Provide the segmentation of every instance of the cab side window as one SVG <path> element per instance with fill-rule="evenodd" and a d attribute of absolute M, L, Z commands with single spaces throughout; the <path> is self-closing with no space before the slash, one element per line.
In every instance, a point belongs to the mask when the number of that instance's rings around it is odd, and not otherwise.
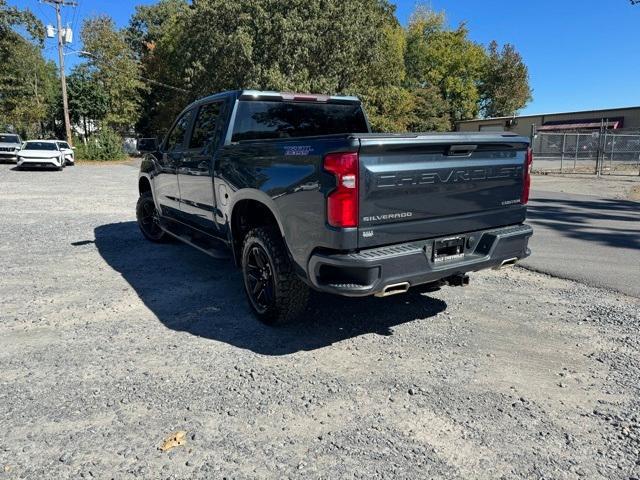
<path fill-rule="evenodd" d="M 174 127 L 167 137 L 165 148 L 166 152 L 170 152 L 182 150 L 186 133 L 193 115 L 193 110 L 189 110 L 177 121 Z"/>
<path fill-rule="evenodd" d="M 215 139 L 218 132 L 220 113 L 222 109 L 222 102 L 217 102 L 204 105 L 200 108 L 192 133 L 188 148 L 191 149 L 210 152 L 214 144 Z"/>

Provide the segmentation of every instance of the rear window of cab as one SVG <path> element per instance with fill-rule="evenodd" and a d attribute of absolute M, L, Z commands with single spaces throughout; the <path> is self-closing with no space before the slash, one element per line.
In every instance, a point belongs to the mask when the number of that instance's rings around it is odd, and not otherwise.
<path fill-rule="evenodd" d="M 232 142 L 251 140 L 276 139 L 350 133 L 368 133 L 368 125 L 362 108 L 359 103 L 343 103 L 292 102 L 270 101 L 240 101 L 237 108 L 232 137 Z"/>

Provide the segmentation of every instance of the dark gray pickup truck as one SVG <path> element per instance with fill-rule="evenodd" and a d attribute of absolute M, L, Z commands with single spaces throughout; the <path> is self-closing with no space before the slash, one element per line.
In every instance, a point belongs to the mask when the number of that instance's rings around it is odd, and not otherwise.
<path fill-rule="evenodd" d="M 160 144 L 146 149 L 139 178 L 138 222 L 144 236 L 157 243 L 175 237 L 218 258 L 229 252 L 242 271 L 250 305 L 261 320 L 272 325 L 296 318 L 304 309 L 310 288 L 345 296 L 388 295 L 402 293 L 415 286 L 467 285 L 468 272 L 511 265 L 530 254 L 527 244 L 533 229 L 524 223 L 530 186 L 531 152 L 528 139 L 508 133 L 438 134 L 372 134 L 360 101 L 356 97 L 308 95 L 255 91 L 232 91 L 206 97 L 186 107 Z"/>

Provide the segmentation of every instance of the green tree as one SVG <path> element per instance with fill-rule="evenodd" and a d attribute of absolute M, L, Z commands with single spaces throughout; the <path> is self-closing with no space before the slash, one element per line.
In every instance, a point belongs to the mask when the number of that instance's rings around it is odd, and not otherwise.
<path fill-rule="evenodd" d="M 404 30 L 391 14 L 384 25 L 382 40 L 378 43 L 375 57 L 352 88 L 352 92 L 362 98 L 368 114 L 371 125 L 374 131 L 385 132 L 408 132 L 414 109 L 414 97 L 403 85 L 406 74 L 404 60 L 406 49 L 406 42 Z"/>
<path fill-rule="evenodd" d="M 68 77 L 68 91 L 71 119 L 74 124 L 79 124 L 83 127 L 85 140 L 92 132 L 96 125 L 106 117 L 108 113 L 109 99 L 107 93 L 100 82 L 94 77 L 96 76 L 86 64 L 81 64 L 76 67 Z"/>
<path fill-rule="evenodd" d="M 182 86 L 186 65 L 183 58 L 183 46 L 177 40 L 182 37 L 180 29 L 184 19 L 189 17 L 189 4 L 184 0 L 160 0 L 157 4 L 137 6 L 126 32 L 126 39 L 141 65 L 143 76 L 158 82 L 142 93 L 142 112 L 136 126 L 138 132 L 148 135 L 157 135 L 168 127 L 173 118 L 193 97 L 186 92 L 165 86 Z"/>
<path fill-rule="evenodd" d="M 43 45 L 45 34 L 44 26 L 29 9 L 21 9 L 17 7 L 8 6 L 6 0 L 0 0 L 0 41 L 4 42 L 8 42 L 15 39 L 18 34 L 14 29 L 18 27 L 24 28 L 30 38 L 36 42 L 39 46 Z"/>
<path fill-rule="evenodd" d="M 85 56 L 89 70 L 94 80 L 101 85 L 107 100 L 107 112 L 104 118 L 103 122 L 121 133 L 125 133 L 133 127 L 140 116 L 141 108 L 141 94 L 146 88 L 140 77 L 140 66 L 133 52 L 125 40 L 125 33 L 115 28 L 114 20 L 107 16 L 98 16 L 84 21 L 81 32 L 84 49 L 90 53 Z"/>
<path fill-rule="evenodd" d="M 494 40 L 488 47 L 488 60 L 485 67 L 481 89 L 481 109 L 483 116 L 488 117 L 510 116 L 515 114 L 521 109 L 525 107 L 532 97 L 532 93 L 529 83 L 528 69 L 521 56 L 512 44 L 506 44 L 500 51 L 497 44 Z"/>
<path fill-rule="evenodd" d="M 157 14 L 181 2 L 165 2 L 152 13 L 146 9 L 144 23 L 137 17 L 129 29 L 135 31 L 133 42 L 152 48 L 144 54 L 145 73 L 152 79 L 186 89 L 189 93 L 165 92 L 160 114 L 166 125 L 174 114 L 189 100 L 218 91 L 245 88 L 306 91 L 322 93 L 355 93 L 388 87 L 386 80 L 370 80 L 369 71 L 383 60 L 383 44 L 389 36 L 390 19 L 397 25 L 391 5 L 385 0 L 291 0 L 284 2 L 280 0 L 197 0 L 188 8 L 175 8 L 165 17 Z M 395 85 L 400 74 L 385 70 L 384 77 L 394 77 Z M 401 57 L 394 57 L 397 64 L 402 65 Z"/>
<path fill-rule="evenodd" d="M 153 52 L 156 43 L 164 37 L 170 24 L 175 21 L 178 16 L 187 14 L 189 9 L 189 5 L 186 0 L 161 0 L 156 3 L 151 5 L 139 5 L 135 7 L 135 13 L 131 18 L 128 27 L 125 32 L 127 42 L 139 59 L 143 59 Z"/>
<path fill-rule="evenodd" d="M 378 131 L 451 130 L 457 120 L 473 117 L 500 96 L 489 91 L 489 71 L 496 75 L 510 64 L 504 60 L 494 70 L 484 47 L 471 41 L 464 23 L 454 29 L 447 27 L 444 15 L 425 8 L 418 8 L 406 29 L 400 25 L 395 15 L 395 8 L 386 0 L 207 0 L 161 0 L 156 4 L 138 7 L 126 31 L 126 38 L 135 59 L 140 62 L 143 75 L 156 83 L 142 97 L 144 113 L 138 124 L 141 131 L 150 134 L 164 130 L 186 104 L 198 97 L 225 90 L 248 88 L 359 95 L 366 105 L 373 128 Z"/>
<path fill-rule="evenodd" d="M 455 29 L 447 29 L 444 14 L 435 12 L 425 7 L 420 7 L 414 13 L 410 21 L 407 32 L 407 52 L 406 57 L 407 83 L 410 87 L 425 89 L 435 86 L 448 107 L 451 126 L 457 121 L 475 117 L 479 111 L 480 93 L 479 89 L 487 57 L 485 50 L 482 46 L 471 41 L 468 37 L 468 31 L 465 24 L 461 24 Z"/>
<path fill-rule="evenodd" d="M 413 97 L 413 106 L 410 119 L 407 130 L 412 132 L 449 131 L 454 127 L 451 123 L 449 105 L 443 98 L 439 90 L 436 87 L 431 86 L 422 88 L 415 88 L 410 91 Z"/>
<path fill-rule="evenodd" d="M 44 36 L 44 27 L 29 10 L 8 6 L 5 0 L 0 0 L 0 129 L 13 129 L 26 137 L 44 134 L 46 119 L 55 101 L 55 92 L 56 75 L 54 66 L 44 60 L 41 52 Z M 26 32 L 27 37 L 22 36 L 19 32 Z"/>

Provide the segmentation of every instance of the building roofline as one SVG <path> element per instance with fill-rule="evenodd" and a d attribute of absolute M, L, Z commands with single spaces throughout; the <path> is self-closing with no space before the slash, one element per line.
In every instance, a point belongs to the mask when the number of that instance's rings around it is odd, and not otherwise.
<path fill-rule="evenodd" d="M 621 110 L 635 110 L 640 109 L 640 106 L 629 106 L 625 107 L 619 107 L 599 109 L 561 112 L 545 113 L 521 115 L 497 117 L 479 118 L 467 120 L 462 120 L 455 123 L 468 123 L 484 121 L 499 120 L 505 120 L 515 118 L 521 119 L 526 118 L 557 115 L 565 115 L 582 114 Z"/>

